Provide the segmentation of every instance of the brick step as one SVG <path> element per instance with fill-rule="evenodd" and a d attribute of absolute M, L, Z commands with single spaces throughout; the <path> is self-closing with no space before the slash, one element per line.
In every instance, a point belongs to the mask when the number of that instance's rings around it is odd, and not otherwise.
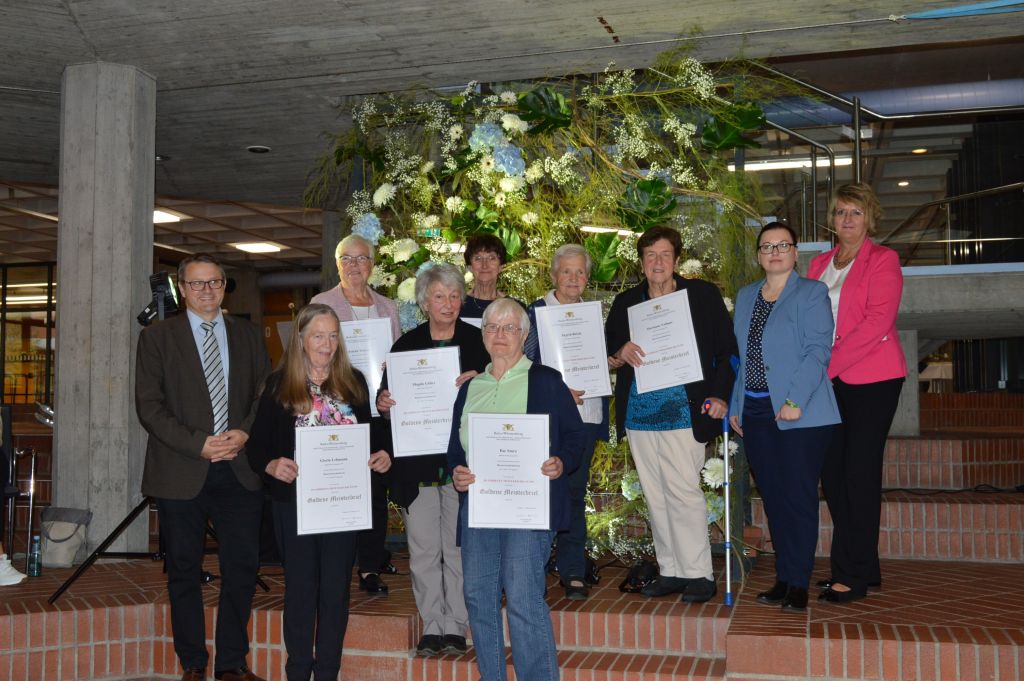
<path fill-rule="evenodd" d="M 1012 586 L 1024 578 L 1024 565 L 994 565 L 985 563 L 882 560 L 883 590 L 870 592 L 866 599 L 846 604 L 833 604 L 812 600 L 806 613 L 782 613 L 746 598 L 738 601 L 728 639 L 727 675 L 728 681 L 835 679 L 880 679 L 888 681 L 998 681 L 1020 679 L 1024 673 L 1024 621 L 1020 617 L 1024 596 Z M 744 590 L 752 594 L 772 586 L 775 564 L 765 556 L 758 561 Z M 828 560 L 818 559 L 813 580 L 828 575 Z"/>
<path fill-rule="evenodd" d="M 682 655 L 599 650 L 589 651 L 568 651 L 560 649 L 558 657 L 562 681 L 593 681 L 597 679 L 614 679 L 624 681 L 671 681 L 724 679 L 726 664 L 724 657 L 697 657 Z M 478 676 L 475 651 L 471 649 L 462 656 L 447 655 L 436 658 L 415 658 L 412 662 L 411 681 L 434 681 L 438 679 L 474 679 Z M 506 649 L 507 676 L 512 681 L 516 678 L 512 665 L 511 651 Z"/>
<path fill-rule="evenodd" d="M 882 558 L 1011 562 L 1024 562 L 1024 495 L 1012 493 L 947 492 L 917 493 L 891 491 L 883 494 L 879 551 Z M 826 503 L 823 499 L 820 504 L 820 523 L 817 556 L 828 555 L 831 542 L 832 526 Z M 766 536 L 766 549 L 771 550 L 770 536 L 761 500 L 755 497 L 752 501 L 754 525 L 763 529 Z"/>
<path fill-rule="evenodd" d="M 962 489 L 985 485 L 1011 489 L 1024 481 L 1024 439 L 1008 437 L 978 437 L 974 435 L 956 436 L 951 434 L 939 437 L 890 438 L 886 446 L 883 471 L 883 487 L 889 488 L 932 489 Z"/>

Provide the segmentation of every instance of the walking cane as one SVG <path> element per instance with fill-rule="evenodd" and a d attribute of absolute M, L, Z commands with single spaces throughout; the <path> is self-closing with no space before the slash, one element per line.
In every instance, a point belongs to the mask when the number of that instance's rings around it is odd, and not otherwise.
<path fill-rule="evenodd" d="M 732 577 L 731 572 L 732 549 L 731 534 L 730 474 L 729 461 L 729 418 L 728 411 L 722 419 L 723 429 L 723 445 L 722 454 L 724 467 L 723 480 L 723 486 L 725 506 L 725 531 L 724 545 L 726 562 L 725 567 L 725 582 L 724 605 L 733 606 L 733 596 L 731 586 Z M 704 404 L 704 412 L 708 411 L 711 407 L 711 401 L 707 400 Z"/>

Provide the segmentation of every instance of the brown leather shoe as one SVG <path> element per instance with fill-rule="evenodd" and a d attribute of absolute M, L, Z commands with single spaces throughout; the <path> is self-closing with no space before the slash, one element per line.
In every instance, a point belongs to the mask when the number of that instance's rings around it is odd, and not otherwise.
<path fill-rule="evenodd" d="M 201 668 L 192 668 L 190 669 L 185 669 L 181 678 L 181 681 L 206 681 L 205 669 Z"/>
<path fill-rule="evenodd" d="M 266 680 L 256 675 L 246 667 L 242 667 L 237 669 L 219 671 L 215 673 L 215 678 L 219 681 L 264 681 Z"/>

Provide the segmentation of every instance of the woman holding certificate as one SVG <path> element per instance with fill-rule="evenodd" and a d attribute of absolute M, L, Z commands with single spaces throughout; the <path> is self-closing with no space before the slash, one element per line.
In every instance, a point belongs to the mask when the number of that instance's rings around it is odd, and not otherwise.
<path fill-rule="evenodd" d="M 580 467 L 568 475 L 571 519 L 568 531 L 558 534 L 556 560 L 561 584 L 568 600 L 585 600 L 589 594 L 586 565 L 586 549 L 587 531 L 585 509 L 585 500 L 592 458 L 597 440 L 609 440 L 608 397 L 585 397 L 584 391 L 571 389 L 588 435 L 583 448 Z M 582 296 L 588 282 L 592 264 L 591 256 L 583 246 L 576 244 L 565 244 L 557 249 L 552 259 L 550 273 L 554 287 L 542 298 L 531 304 L 528 309 L 531 325 L 530 332 L 525 345 L 525 353 L 532 362 L 541 362 L 541 356 L 537 328 L 536 308 L 583 302 Z"/>
<path fill-rule="evenodd" d="M 679 592 L 685 602 L 706 602 L 718 592 L 712 569 L 704 495 L 700 488 L 700 475 L 705 459 L 705 443 L 720 434 L 735 375 L 729 359 L 738 352 L 731 322 L 719 289 L 709 282 L 684 278 L 675 273 L 682 249 L 680 234 L 670 227 L 655 227 L 645 231 L 636 244 L 646 280 L 615 297 L 605 327 L 610 366 L 618 369 L 615 389 L 618 437 L 626 434 L 647 502 L 660 575 L 641 592 L 652 598 Z M 645 363 L 659 376 L 690 374 L 692 379 L 650 391 L 637 385 Z M 669 342 L 689 341 L 669 352 L 655 354 L 649 342 L 645 348 L 632 339 L 634 321 L 638 330 L 654 330 L 650 338 L 667 337 Z"/>
<path fill-rule="evenodd" d="M 572 395 L 556 370 L 530 361 L 522 352 L 531 325 L 525 309 L 513 299 L 499 299 L 486 308 L 482 321 L 483 340 L 491 359 L 484 372 L 462 386 L 455 404 L 448 460 L 455 488 L 460 494 L 459 532 L 461 541 L 465 596 L 480 676 L 488 681 L 505 681 L 506 672 L 500 597 L 505 593 L 515 677 L 523 681 L 559 681 L 559 670 L 549 610 L 545 600 L 545 568 L 554 531 L 568 529 L 570 512 L 566 475 L 576 469 L 586 434 Z M 506 507 L 508 496 L 546 494 L 547 506 L 537 504 L 531 516 L 495 517 L 494 506 Z M 470 426 L 491 414 L 501 415 L 491 420 L 505 422 L 491 431 L 482 428 L 483 438 Z M 501 465 L 515 470 L 512 481 L 499 495 L 495 491 Z M 534 446 L 516 450 L 520 435 L 532 428 L 530 443 L 547 441 L 547 451 Z M 486 471 L 479 480 L 468 461 Z M 548 425 L 537 432 L 538 419 Z M 508 450 L 518 451 L 516 458 L 508 458 Z M 477 495 L 492 489 L 492 496 Z M 531 507 L 528 499 L 520 507 Z M 547 529 L 521 529 L 528 526 Z"/>
<path fill-rule="evenodd" d="M 401 334 L 399 314 L 395 303 L 372 289 L 368 282 L 374 266 L 374 247 L 369 241 L 356 234 L 351 234 L 341 240 L 336 247 L 336 262 L 340 280 L 338 286 L 313 296 L 310 303 L 321 303 L 330 306 L 342 322 L 387 318 L 391 321 L 392 338 L 398 338 Z M 385 547 L 387 528 L 387 485 L 382 475 L 373 475 L 373 528 L 359 532 L 357 555 L 360 589 L 374 595 L 382 596 L 387 594 L 389 587 L 380 579 L 379 572 L 390 567 L 389 555 Z"/>
<path fill-rule="evenodd" d="M 806 275 L 827 284 L 835 322 L 834 338 L 828 371 L 843 420 L 835 433 L 822 470 L 821 483 L 833 522 L 831 553 L 831 577 L 818 583 L 825 589 L 818 598 L 833 602 L 845 602 L 865 598 L 868 587 L 879 587 L 881 580 L 878 546 L 880 520 L 883 458 L 888 432 L 896 412 L 907 369 L 896 326 L 904 281 L 897 253 L 870 240 L 882 213 L 878 199 L 869 185 L 859 183 L 840 186 L 832 199 L 831 213 L 838 246 L 812 259 Z"/>
<path fill-rule="evenodd" d="M 458 517 L 458 497 L 447 470 L 446 451 L 433 454 L 395 458 L 390 476 L 391 499 L 402 509 L 409 549 L 412 584 L 418 610 L 423 622 L 423 635 L 417 646 L 417 653 L 424 656 L 439 654 L 442 650 L 455 653 L 465 653 L 468 618 L 464 597 L 461 553 L 456 541 Z M 483 370 L 489 360 L 479 329 L 459 319 L 464 291 L 464 277 L 457 268 L 449 264 L 436 264 L 418 274 L 416 281 L 416 298 L 428 321 L 403 335 L 392 347 L 392 353 L 446 347 L 458 347 L 461 372 L 455 383 L 460 386 Z M 388 414 L 395 405 L 385 373 L 376 403 L 380 414 Z"/>
<path fill-rule="evenodd" d="M 740 347 L 740 364 L 730 406 L 731 427 L 744 438 L 747 454 L 763 500 L 776 555 L 776 583 L 770 590 L 757 594 L 757 601 L 781 606 L 783 610 L 802 611 L 806 608 L 818 534 L 818 481 L 828 445 L 840 416 L 827 371 L 831 348 L 832 317 L 827 287 L 819 281 L 799 277 L 794 269 L 797 262 L 797 236 L 789 226 L 774 221 L 762 228 L 758 237 L 758 260 L 767 277 L 744 288 L 737 294 L 734 328 Z"/>
<path fill-rule="evenodd" d="M 300 311 L 279 368 L 268 378 L 247 446 L 250 465 L 268 481 L 272 496 L 275 532 L 284 565 L 285 591 L 283 635 L 288 655 L 286 670 L 289 681 L 328 681 L 337 679 L 347 621 L 351 572 L 356 550 L 356 531 L 299 534 L 296 479 L 300 472 L 295 460 L 297 431 L 317 426 L 371 423 L 369 398 L 364 377 L 352 367 L 341 344 L 339 319 L 328 305 L 310 304 Z M 386 431 L 371 427 L 369 469 L 384 474 L 391 465 L 389 454 L 378 446 L 386 440 Z"/>

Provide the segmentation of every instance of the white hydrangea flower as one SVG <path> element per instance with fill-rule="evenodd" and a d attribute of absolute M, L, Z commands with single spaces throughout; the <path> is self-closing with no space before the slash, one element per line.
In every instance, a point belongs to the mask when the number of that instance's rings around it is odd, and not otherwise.
<path fill-rule="evenodd" d="M 543 178 L 545 173 L 543 161 L 537 160 L 532 163 L 525 172 L 525 178 L 528 183 L 533 184 Z"/>
<path fill-rule="evenodd" d="M 450 140 L 457 140 L 461 138 L 464 133 L 464 129 L 462 125 L 458 124 L 454 124 L 449 128 L 448 132 Z"/>
<path fill-rule="evenodd" d="M 391 183 L 386 182 L 381 185 L 374 193 L 372 198 L 374 206 L 379 208 L 389 203 L 397 195 L 397 188 Z"/>
<path fill-rule="evenodd" d="M 531 226 L 535 224 L 539 221 L 539 216 L 533 211 L 524 213 L 521 217 L 522 222 L 527 226 Z"/>
<path fill-rule="evenodd" d="M 523 134 L 529 129 L 529 124 L 521 119 L 517 114 L 511 113 L 506 113 L 501 118 L 502 126 L 507 132 Z"/>
<path fill-rule="evenodd" d="M 386 288 L 394 285 L 396 279 L 396 275 L 392 273 L 388 273 L 379 268 L 374 268 L 371 273 L 368 279 L 368 283 L 371 287 L 378 288 Z"/>
<path fill-rule="evenodd" d="M 394 262 L 399 263 L 407 261 L 419 250 L 420 246 L 414 239 L 409 238 L 405 238 L 392 243 L 392 253 Z M 427 216 L 431 218 L 436 216 Z"/>
<path fill-rule="evenodd" d="M 471 286 L 474 280 L 474 276 L 471 270 L 466 270 L 464 274 L 464 278 L 466 286 Z"/>
<path fill-rule="evenodd" d="M 505 90 L 500 93 L 499 97 L 501 102 L 505 104 L 517 104 L 518 98 L 515 92 L 509 90 Z"/>
<path fill-rule="evenodd" d="M 685 277 L 691 278 L 700 276 L 703 270 L 703 265 L 700 260 L 694 259 L 687 259 L 680 267 L 680 273 Z"/>
<path fill-rule="evenodd" d="M 724 304 L 728 312 L 734 312 L 734 304 L 733 300 L 729 297 L 723 297 Z M 730 443 L 731 445 L 736 443 Z"/>
<path fill-rule="evenodd" d="M 517 191 L 525 186 L 525 181 L 522 177 L 516 176 L 509 177 L 507 176 L 499 179 L 499 186 L 502 191 L 508 193 L 512 193 Z"/>
<path fill-rule="evenodd" d="M 406 302 L 415 302 L 415 285 L 416 281 L 414 277 L 409 277 L 399 284 L 397 291 L 397 296 L 398 300 Z"/>
<path fill-rule="evenodd" d="M 446 198 L 445 202 L 445 206 L 448 211 L 452 213 L 458 213 L 463 209 L 464 203 L 463 199 L 461 197 L 454 196 Z"/>
<path fill-rule="evenodd" d="M 717 489 L 723 486 L 724 481 L 725 469 L 724 460 L 718 457 L 714 457 L 707 460 L 701 472 L 701 476 L 704 483 L 712 489 Z"/>
<path fill-rule="evenodd" d="M 435 165 L 433 161 L 427 161 L 421 166 L 420 171 L 423 175 L 429 173 L 434 169 Z"/>

